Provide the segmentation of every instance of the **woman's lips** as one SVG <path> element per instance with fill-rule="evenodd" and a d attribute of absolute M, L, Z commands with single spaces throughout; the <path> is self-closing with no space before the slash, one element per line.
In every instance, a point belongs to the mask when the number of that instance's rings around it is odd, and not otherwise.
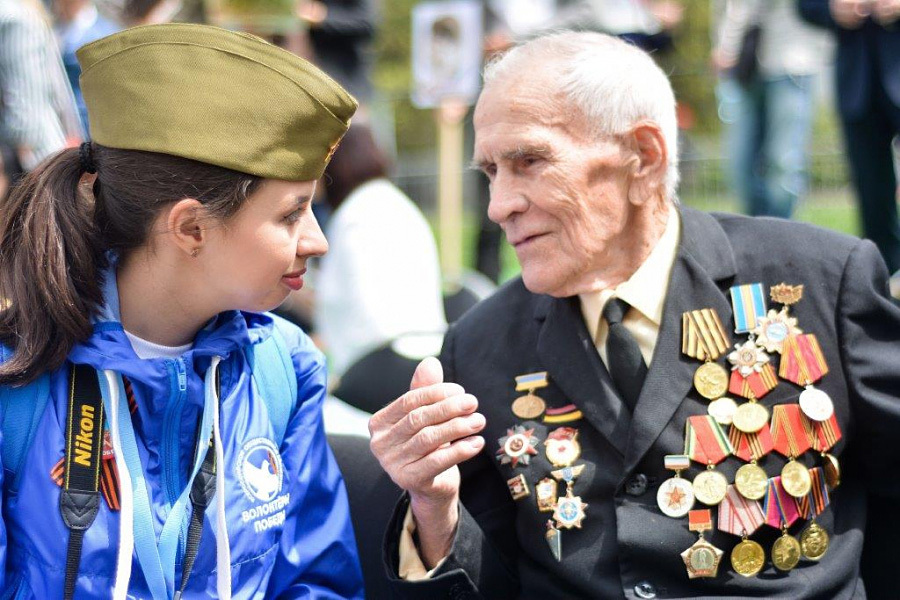
<path fill-rule="evenodd" d="M 286 286 L 295 291 L 300 290 L 303 286 L 303 276 L 307 270 L 304 270 L 288 274 L 282 277 L 282 281 Z"/>

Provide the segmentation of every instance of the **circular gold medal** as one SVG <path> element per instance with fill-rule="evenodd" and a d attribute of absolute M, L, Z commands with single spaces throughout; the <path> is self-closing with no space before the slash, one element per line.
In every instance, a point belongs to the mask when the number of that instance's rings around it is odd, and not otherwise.
<path fill-rule="evenodd" d="M 700 366 L 695 373 L 693 379 L 695 387 L 702 396 L 710 400 L 713 400 L 723 395 L 728 390 L 728 374 L 725 369 L 716 363 L 712 362 L 707 362 Z"/>
<path fill-rule="evenodd" d="M 564 467 L 571 466 L 580 456 L 580 445 L 577 440 L 569 438 L 564 439 L 547 439 L 544 443 L 546 447 L 546 456 L 553 466 L 558 467 Z"/>
<path fill-rule="evenodd" d="M 727 480 L 720 472 L 713 470 L 708 470 L 702 472 L 696 476 L 693 482 L 693 489 L 696 499 L 705 504 L 713 506 L 719 504 L 725 497 L 727 490 Z"/>
<path fill-rule="evenodd" d="M 752 500 L 758 500 L 763 498 L 767 492 L 768 479 L 764 470 L 756 464 L 750 463 L 739 468 L 735 474 L 735 486 L 740 494 L 746 498 Z"/>
<path fill-rule="evenodd" d="M 731 556 L 731 562 L 732 566 L 737 573 L 745 577 L 751 577 L 757 575 L 762 569 L 765 563 L 765 554 L 761 545 L 754 541 L 745 539 L 736 545 L 732 551 Z"/>
<path fill-rule="evenodd" d="M 813 521 L 801 535 L 800 544 L 803 556 L 811 560 L 818 561 L 826 552 L 829 546 L 829 536 L 825 529 L 820 526 Z"/>
<path fill-rule="evenodd" d="M 775 541 L 772 550 L 772 562 L 780 571 L 789 571 L 795 567 L 799 562 L 801 555 L 801 551 L 800 542 L 795 538 L 789 534 L 785 533 Z"/>
<path fill-rule="evenodd" d="M 728 397 L 723 396 L 711 402 L 708 406 L 708 414 L 714 418 L 719 425 L 728 425 L 732 424 L 734 415 L 737 409 L 735 401 Z"/>
<path fill-rule="evenodd" d="M 756 433 L 766 426 L 769 416 L 769 412 L 767 408 L 757 402 L 746 402 L 738 407 L 733 417 L 733 424 L 739 430 L 745 433 Z"/>
<path fill-rule="evenodd" d="M 831 490 L 835 489 L 840 485 L 841 477 L 840 465 L 838 459 L 834 456 L 828 453 L 823 453 L 823 467 L 826 483 Z"/>
<path fill-rule="evenodd" d="M 804 498 L 809 492 L 811 488 L 811 478 L 808 470 L 805 465 L 795 460 L 790 460 L 783 468 L 781 472 L 781 483 L 787 493 L 796 498 Z"/>
<path fill-rule="evenodd" d="M 801 409 L 805 415 L 813 421 L 822 422 L 827 421 L 834 413 L 834 408 L 833 403 L 829 395 L 823 391 L 809 386 L 800 394 L 799 401 Z"/>
<path fill-rule="evenodd" d="M 544 401 L 539 397 L 531 393 L 518 397 L 514 402 L 511 408 L 514 415 L 524 420 L 535 419 L 541 416 L 545 410 L 546 406 Z"/>

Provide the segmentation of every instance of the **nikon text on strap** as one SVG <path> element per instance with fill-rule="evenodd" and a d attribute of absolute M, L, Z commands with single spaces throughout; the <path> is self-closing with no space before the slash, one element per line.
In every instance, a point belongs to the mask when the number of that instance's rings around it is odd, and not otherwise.
<path fill-rule="evenodd" d="M 68 410 L 66 423 L 65 474 L 59 505 L 62 518 L 69 531 L 65 576 L 64 599 L 69 600 L 73 597 L 79 568 L 84 532 L 90 527 L 99 511 L 100 497 L 99 492 L 104 418 L 103 405 L 96 372 L 93 368 L 85 365 L 73 365 L 71 371 Z"/>

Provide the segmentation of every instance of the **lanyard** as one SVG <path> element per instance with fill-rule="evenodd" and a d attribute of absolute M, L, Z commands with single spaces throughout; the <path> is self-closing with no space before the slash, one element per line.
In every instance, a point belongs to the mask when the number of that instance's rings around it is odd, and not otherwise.
<path fill-rule="evenodd" d="M 206 374 L 204 390 L 205 398 L 193 468 L 185 487 L 169 511 L 157 542 L 148 492 L 143 469 L 138 451 L 134 429 L 129 414 L 123 380 L 119 373 L 113 376 L 117 394 L 112 394 L 106 377 L 100 379 L 104 405 L 109 412 L 114 400 L 118 402 L 117 413 L 126 417 L 119 420 L 118 429 L 125 466 L 131 477 L 134 511 L 134 534 L 135 550 L 150 591 L 154 600 L 170 600 L 175 594 L 175 565 L 179 537 L 185 517 L 192 485 L 206 454 L 205 449 L 212 433 L 213 414 L 218 402 L 215 383 L 215 372 L 220 358 L 214 357 L 211 365 Z"/>

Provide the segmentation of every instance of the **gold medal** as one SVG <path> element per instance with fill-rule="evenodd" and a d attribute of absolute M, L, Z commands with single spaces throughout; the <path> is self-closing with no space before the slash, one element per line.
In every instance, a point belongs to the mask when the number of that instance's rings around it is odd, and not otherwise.
<path fill-rule="evenodd" d="M 697 475 L 693 482 L 693 490 L 695 498 L 706 505 L 718 505 L 725 498 L 728 483 L 725 477 L 717 471 L 713 470 L 707 470 Z"/>
<path fill-rule="evenodd" d="M 772 562 L 780 571 L 789 571 L 796 567 L 799 562 L 801 555 L 801 549 L 800 542 L 795 538 L 787 533 L 785 528 L 783 535 L 776 540 L 772 549 Z"/>
<path fill-rule="evenodd" d="M 547 458 L 552 465 L 556 467 L 567 467 L 572 465 L 580 456 L 580 445 L 577 440 L 578 431 L 570 427 L 559 427 L 548 434 L 548 438 L 544 442 Z"/>
<path fill-rule="evenodd" d="M 755 463 L 748 463 L 739 468 L 735 474 L 735 486 L 740 494 L 744 497 L 751 500 L 760 500 L 765 496 L 767 489 L 768 479 L 764 470 Z"/>
<path fill-rule="evenodd" d="M 558 489 L 558 484 L 556 480 L 551 478 L 545 478 L 536 483 L 535 490 L 539 512 L 553 512 L 557 501 Z"/>
<path fill-rule="evenodd" d="M 829 537 L 826 530 L 813 521 L 801 535 L 800 542 L 801 549 L 803 556 L 810 560 L 818 561 L 826 552 L 829 546 Z"/>
<path fill-rule="evenodd" d="M 515 416 L 524 420 L 536 419 L 542 415 L 546 409 L 546 405 L 544 401 L 533 392 L 537 389 L 548 386 L 548 381 L 547 372 L 537 372 L 518 376 L 515 377 L 516 383 L 516 391 L 527 391 L 526 395 L 518 397 L 513 403 L 511 409 Z"/>
<path fill-rule="evenodd" d="M 514 500 L 519 500 L 530 495 L 530 491 L 526 480 L 523 474 L 520 474 L 512 478 L 507 481 L 508 488 Z"/>
<path fill-rule="evenodd" d="M 841 481 L 841 473 L 839 461 L 836 457 L 829 453 L 823 453 L 823 468 L 827 485 L 832 490 L 838 487 Z"/>
<path fill-rule="evenodd" d="M 765 563 L 765 554 L 761 545 L 754 541 L 746 539 L 744 539 L 736 545 L 732 551 L 730 558 L 733 569 L 740 575 L 747 577 L 751 577 L 757 575 L 762 569 Z"/>
<path fill-rule="evenodd" d="M 769 412 L 766 407 L 754 401 L 750 401 L 743 404 L 738 407 L 733 417 L 733 425 L 739 430 L 745 433 L 755 433 L 759 431 L 768 424 Z"/>
<path fill-rule="evenodd" d="M 805 465 L 795 460 L 791 459 L 785 465 L 781 472 L 781 482 L 784 489 L 787 493 L 796 498 L 804 498 L 810 492 L 811 486 L 811 478 L 808 470 Z"/>
<path fill-rule="evenodd" d="M 715 362 L 706 362 L 697 369 L 694 375 L 693 381 L 696 389 L 702 396 L 710 400 L 714 400 L 724 395 L 728 388 L 728 374 L 726 370 Z"/>
<path fill-rule="evenodd" d="M 555 509 L 553 515 L 557 527 L 565 527 L 566 529 L 577 528 L 581 528 L 582 522 L 586 516 L 584 509 L 589 505 L 582 502 L 580 497 L 573 495 L 570 486 L 565 496 L 557 500 Z"/>
<path fill-rule="evenodd" d="M 723 396 L 711 402 L 707 408 L 708 414 L 714 418 L 719 425 L 728 425 L 732 424 L 734 415 L 737 409 L 737 404 L 731 398 Z"/>

